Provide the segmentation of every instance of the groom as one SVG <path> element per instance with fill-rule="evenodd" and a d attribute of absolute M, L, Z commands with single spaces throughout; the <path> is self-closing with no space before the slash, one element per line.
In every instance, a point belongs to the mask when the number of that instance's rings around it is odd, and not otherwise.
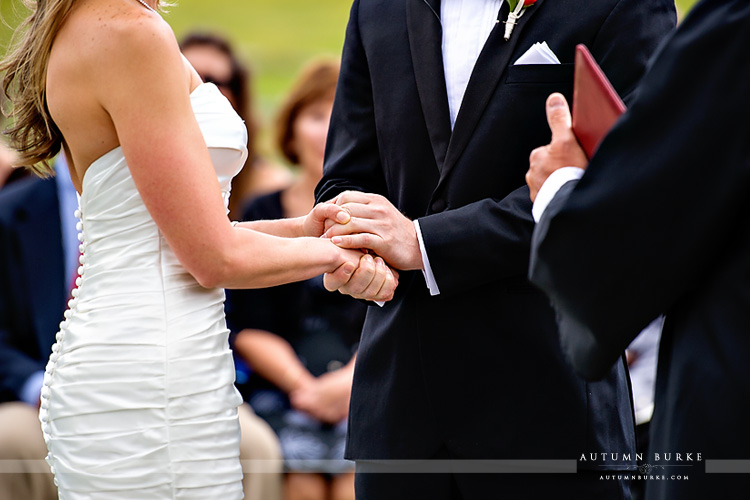
<path fill-rule="evenodd" d="M 533 223 L 528 191 L 523 182 L 531 150 L 550 141 L 543 103 L 553 90 L 571 96 L 575 44 L 586 43 L 622 96 L 630 96 L 653 50 L 675 24 L 674 4 L 669 0 L 530 0 L 506 40 L 509 4 L 495 0 L 354 0 L 347 31 L 326 154 L 326 166 L 316 194 L 318 201 L 334 199 L 352 214 L 350 223 L 332 226 L 327 233 L 340 246 L 371 249 L 401 272 L 395 299 L 381 307 L 370 307 L 363 331 L 352 393 L 347 457 L 357 461 L 356 487 L 358 499 L 547 498 L 595 499 L 627 497 L 627 485 L 584 471 L 574 474 L 482 474 L 466 460 L 574 460 L 583 453 L 634 452 L 633 421 L 624 363 L 620 363 L 600 382 L 586 383 L 575 375 L 564 360 L 558 344 L 554 314 L 545 296 L 525 279 Z M 514 64 L 534 43 L 545 41 L 562 64 Z M 438 464 L 462 464 L 462 473 L 436 473 Z M 399 459 L 427 461 L 401 463 L 405 468 L 393 467 Z"/>

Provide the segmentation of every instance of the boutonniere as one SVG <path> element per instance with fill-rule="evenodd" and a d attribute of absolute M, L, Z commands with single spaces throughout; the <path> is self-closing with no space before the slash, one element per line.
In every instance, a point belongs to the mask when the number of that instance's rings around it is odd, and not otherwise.
<path fill-rule="evenodd" d="M 525 13 L 526 9 L 534 4 L 538 0 L 505 0 L 508 2 L 510 9 L 507 20 L 504 22 L 505 26 L 505 30 L 504 37 L 505 41 L 508 41 L 515 26 L 519 18 Z"/>

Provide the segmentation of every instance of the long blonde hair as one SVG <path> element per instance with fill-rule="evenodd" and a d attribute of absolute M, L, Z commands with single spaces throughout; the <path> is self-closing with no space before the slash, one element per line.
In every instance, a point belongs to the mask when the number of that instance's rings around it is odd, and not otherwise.
<path fill-rule="evenodd" d="M 54 173 L 49 161 L 60 151 L 62 143 L 62 135 L 50 115 L 46 99 L 46 83 L 48 63 L 52 45 L 61 26 L 74 4 L 75 0 L 22 0 L 30 14 L 14 33 L 9 51 L 0 64 L 0 70 L 5 72 L 2 82 L 2 90 L 11 103 L 10 109 L 2 111 L 12 120 L 5 132 L 9 138 L 9 146 L 18 152 L 17 164 L 29 168 L 39 176 L 47 177 Z M 159 4 L 164 2 L 157 1 L 157 9 Z"/>

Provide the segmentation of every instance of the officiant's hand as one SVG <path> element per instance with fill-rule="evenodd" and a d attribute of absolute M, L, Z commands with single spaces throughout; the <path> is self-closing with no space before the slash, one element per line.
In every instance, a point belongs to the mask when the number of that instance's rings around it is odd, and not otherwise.
<path fill-rule="evenodd" d="M 531 200 L 534 201 L 542 185 L 553 172 L 564 167 L 572 167 L 587 168 L 588 160 L 585 153 L 578 142 L 573 132 L 571 114 L 565 98 L 560 93 L 553 93 L 548 98 L 546 104 L 547 119 L 552 133 L 551 144 L 534 149 L 530 155 L 530 167 L 526 175 L 526 181 L 529 187 Z"/>
<path fill-rule="evenodd" d="M 330 237 L 333 243 L 343 248 L 362 248 L 371 250 L 386 261 L 393 268 L 401 270 L 423 269 L 422 258 L 414 223 L 400 212 L 384 197 L 376 194 L 353 191 L 345 191 L 334 199 L 336 205 L 343 207 L 352 217 L 347 223 L 328 224 L 324 237 Z"/>
<path fill-rule="evenodd" d="M 338 291 L 358 299 L 383 302 L 392 300 L 395 291 L 398 285 L 398 273 L 387 265 L 382 258 L 368 254 L 363 254 L 359 261 L 357 268 L 350 262 L 345 263 L 332 273 L 324 274 L 324 287 L 330 291 Z M 343 249 L 342 251 L 352 251 Z"/>

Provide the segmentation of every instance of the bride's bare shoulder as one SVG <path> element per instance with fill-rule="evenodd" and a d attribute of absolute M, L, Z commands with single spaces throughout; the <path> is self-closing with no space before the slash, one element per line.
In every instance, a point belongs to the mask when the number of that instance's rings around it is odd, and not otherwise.
<path fill-rule="evenodd" d="M 156 13 L 147 9 L 135 0 L 85 0 L 77 3 L 66 19 L 55 41 L 55 46 L 65 46 L 60 52 L 75 54 L 79 64 L 88 61 L 101 69 L 101 65 L 117 64 L 120 58 L 130 59 L 130 55 L 141 57 L 147 57 L 149 53 L 168 54 L 179 56 L 179 48 L 175 37 L 169 25 Z"/>
<path fill-rule="evenodd" d="M 142 85 L 141 76 L 148 76 L 158 81 L 167 71 L 185 77 L 185 67 L 175 35 L 168 24 L 156 13 L 145 8 L 135 0 L 83 0 L 76 3 L 60 30 L 53 45 L 48 68 L 48 83 L 53 82 L 48 88 L 52 100 L 57 93 L 68 98 L 74 88 L 86 88 L 88 93 L 101 101 L 114 95 L 112 91 L 124 86 Z M 189 85 L 189 78 L 183 78 L 185 90 Z"/>

